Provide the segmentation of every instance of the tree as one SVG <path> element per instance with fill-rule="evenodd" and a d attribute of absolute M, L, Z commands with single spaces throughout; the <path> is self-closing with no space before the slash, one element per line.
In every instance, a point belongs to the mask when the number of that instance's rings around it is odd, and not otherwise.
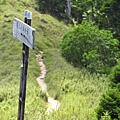
<path fill-rule="evenodd" d="M 48 13 L 54 16 L 55 17 L 57 17 L 59 19 L 64 19 L 66 15 L 65 16 L 66 5 L 66 1 L 62 0 L 64 1 L 58 0 L 37 0 L 37 4 L 39 5 L 39 10 L 44 13 Z"/>
<path fill-rule="evenodd" d="M 83 19 L 90 20 L 91 22 L 91 20 L 95 22 L 95 23 L 100 26 L 98 27 L 101 29 L 105 29 L 110 30 L 116 33 L 113 35 L 118 39 L 120 40 L 120 25 L 119 21 L 120 17 L 120 1 L 118 0 L 72 0 L 72 14 L 73 18 L 75 18 L 79 24 L 80 23 L 81 23 Z"/>
<path fill-rule="evenodd" d="M 107 1 L 101 0 L 72 0 L 72 10 L 73 8 L 72 13 L 72 15 L 76 18 L 78 23 L 81 23 L 83 19 L 90 20 L 96 22 L 94 21 L 98 22 L 100 18 L 101 18 L 104 13 L 104 11 L 100 11 L 101 7 L 105 8 L 102 6 L 106 3 L 109 3 L 107 2 L 111 3 L 109 1 L 112 1 L 110 0 L 105 0 Z"/>
<path fill-rule="evenodd" d="M 82 22 L 83 18 L 83 12 L 84 14 L 85 10 L 86 12 L 89 7 L 88 0 L 72 0 L 72 15 L 74 19 L 75 17 L 75 21 L 76 20 L 78 24 Z"/>
<path fill-rule="evenodd" d="M 85 21 L 83 21 L 82 24 L 79 25 L 72 29 L 72 30 L 68 32 L 64 35 L 63 40 L 61 44 L 62 55 L 67 59 L 67 61 L 71 63 L 75 66 L 85 68 L 92 72 L 94 72 L 105 73 L 109 71 L 109 68 L 115 65 L 117 60 L 120 57 L 118 56 L 119 48 L 118 50 L 119 43 L 117 39 L 114 39 L 113 35 L 110 31 L 106 30 L 99 30 L 97 26 L 94 25 L 94 23 Z"/>
<path fill-rule="evenodd" d="M 101 13 L 105 13 L 101 16 L 102 20 L 101 18 L 99 22 L 101 28 L 107 29 L 111 29 L 112 31 L 116 32 L 114 36 L 120 40 L 120 29 L 119 31 L 120 25 L 119 21 L 120 19 L 120 1 L 118 0 L 106 0 L 108 1 L 104 3 L 100 10 Z"/>
<path fill-rule="evenodd" d="M 68 23 L 71 23 L 72 21 L 71 8 L 71 0 L 67 0 L 67 9 L 68 19 Z"/>

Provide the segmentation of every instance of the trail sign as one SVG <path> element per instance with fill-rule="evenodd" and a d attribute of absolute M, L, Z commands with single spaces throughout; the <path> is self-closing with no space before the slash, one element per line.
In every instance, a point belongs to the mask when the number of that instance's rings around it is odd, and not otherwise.
<path fill-rule="evenodd" d="M 29 47 L 29 48 L 34 49 L 34 45 L 35 35 L 35 29 L 23 22 L 17 18 L 14 18 L 13 25 L 13 36 L 20 40 L 22 42 Z"/>
<path fill-rule="evenodd" d="M 19 97 L 18 112 L 18 120 L 24 120 L 24 112 L 25 106 L 26 90 L 27 76 L 28 64 L 29 52 L 29 48 L 34 49 L 35 32 L 35 29 L 31 27 L 32 13 L 33 12 L 31 12 L 27 10 L 26 9 L 24 16 L 24 22 L 23 22 L 17 18 L 14 19 L 13 24 L 13 36 L 14 36 L 18 39 L 23 43 L 22 50 L 22 59 L 21 68 L 20 83 Z"/>

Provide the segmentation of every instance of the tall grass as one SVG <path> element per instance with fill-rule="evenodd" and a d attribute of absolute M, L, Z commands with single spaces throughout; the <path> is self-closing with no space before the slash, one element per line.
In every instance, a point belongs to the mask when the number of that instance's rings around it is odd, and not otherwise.
<path fill-rule="evenodd" d="M 39 75 L 40 70 L 35 55 L 40 51 L 38 50 L 43 50 L 49 47 L 57 46 L 57 42 L 61 36 L 67 28 L 64 24 L 60 22 L 53 18 L 49 15 L 45 15 L 41 14 L 37 11 L 35 11 L 36 7 L 35 1 L 33 0 L 19 0 L 21 1 L 11 0 L 7 1 L 1 0 L 3 1 L 0 1 L 0 32 L 0 120 L 15 120 L 17 119 L 18 109 L 18 100 L 19 88 L 20 74 L 20 70 L 22 53 L 22 43 L 18 40 L 12 36 L 12 32 L 13 20 L 16 17 L 21 20 L 23 21 L 24 19 L 24 11 L 27 9 L 31 11 L 32 11 L 33 15 L 32 25 L 36 30 L 35 50 L 30 50 L 29 59 L 28 73 L 27 82 L 26 100 L 25 117 L 26 120 L 35 119 L 37 119 L 37 115 L 39 117 L 45 113 L 46 107 L 46 103 L 40 97 L 40 88 L 36 81 L 36 79 Z M 52 39 L 55 38 L 57 39 Z"/>
<path fill-rule="evenodd" d="M 47 82 L 49 90 L 51 96 L 55 97 L 57 94 L 57 99 L 60 100 L 61 104 L 60 110 L 58 112 L 56 116 L 59 116 L 58 119 L 65 119 L 65 120 L 69 119 L 73 120 L 72 119 L 78 120 L 76 119 L 83 120 L 97 120 L 95 110 L 99 103 L 100 97 L 101 94 L 107 90 L 108 82 L 107 76 L 105 75 L 95 74 L 91 74 L 85 70 L 82 70 L 78 68 L 75 68 L 67 63 L 64 58 L 61 57 L 60 52 L 59 50 L 55 49 L 49 49 L 49 50 L 45 52 L 44 58 L 47 68 L 47 75 L 45 81 Z M 54 113 L 53 116 L 51 115 L 53 118 L 51 118 L 55 120 L 54 115 L 55 117 Z"/>

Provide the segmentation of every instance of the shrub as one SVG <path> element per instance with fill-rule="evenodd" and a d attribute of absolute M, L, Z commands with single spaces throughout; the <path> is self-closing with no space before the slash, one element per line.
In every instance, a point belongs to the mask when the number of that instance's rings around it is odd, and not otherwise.
<path fill-rule="evenodd" d="M 110 90 L 108 90 L 108 92 L 102 95 L 102 97 L 100 101 L 99 106 L 97 110 L 97 116 L 99 120 L 104 114 L 104 113 L 108 113 L 109 116 L 110 114 L 111 119 L 115 119 L 119 120 L 120 118 L 120 61 L 117 62 L 119 63 L 115 66 L 113 68 L 110 74 L 110 78 L 109 76 L 111 83 Z"/>
<path fill-rule="evenodd" d="M 99 106 L 97 110 L 97 116 L 98 120 L 100 120 L 103 115 L 104 117 L 104 113 L 109 113 L 107 114 L 111 116 L 111 119 L 115 119 L 119 120 L 120 118 L 120 90 L 116 87 L 117 88 L 110 89 L 107 93 L 103 94 L 99 104 Z"/>
<path fill-rule="evenodd" d="M 114 39 L 113 35 L 110 31 L 106 30 L 99 30 L 98 27 L 91 22 L 88 22 L 84 21 L 83 23 L 75 27 L 64 35 L 63 40 L 61 43 L 61 45 L 62 55 L 66 58 L 68 62 L 71 62 L 74 66 L 86 68 L 91 72 L 107 73 L 109 70 L 109 68 L 115 65 L 118 58 L 118 47 L 119 43 L 117 39 Z"/>
<path fill-rule="evenodd" d="M 120 88 L 119 84 L 120 86 L 120 60 L 117 65 L 113 67 L 113 68 L 110 75 L 110 79 L 112 83 L 113 86 L 118 86 L 118 88 Z"/>

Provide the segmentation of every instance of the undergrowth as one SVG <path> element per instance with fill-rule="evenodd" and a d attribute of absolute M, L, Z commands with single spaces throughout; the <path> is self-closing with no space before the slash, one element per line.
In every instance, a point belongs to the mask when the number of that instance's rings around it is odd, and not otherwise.
<path fill-rule="evenodd" d="M 65 119 L 65 120 L 70 119 L 77 120 L 97 120 L 95 111 L 97 106 L 98 106 L 101 94 L 105 91 L 107 90 L 108 83 L 108 79 L 106 75 L 95 74 L 91 74 L 84 69 L 80 69 L 75 68 L 67 63 L 61 56 L 61 54 L 59 50 L 57 49 L 48 49 L 50 50 L 46 50 L 44 56 L 43 56 L 45 63 L 47 67 L 47 75 L 45 80 L 48 86 L 48 91 L 50 92 L 50 96 L 51 96 L 58 99 L 60 101 L 61 105 L 60 110 L 56 113 L 50 116 L 52 119 L 56 119 L 53 117 L 57 116 L 55 117 L 59 116 L 58 120 Z"/>

